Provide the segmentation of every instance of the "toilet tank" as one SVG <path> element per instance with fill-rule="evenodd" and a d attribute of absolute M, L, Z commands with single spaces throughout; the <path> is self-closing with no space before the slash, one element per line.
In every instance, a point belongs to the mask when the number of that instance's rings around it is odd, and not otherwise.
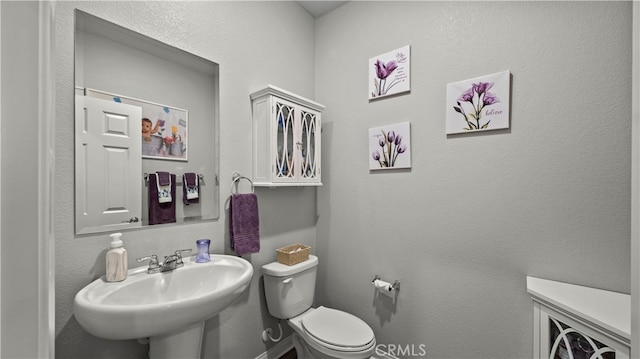
<path fill-rule="evenodd" d="M 292 318 L 302 313 L 311 307 L 314 301 L 316 277 L 318 261 L 316 256 L 310 255 L 308 260 L 291 266 L 275 262 L 267 264 L 262 267 L 265 295 L 268 309 L 270 314 L 275 317 L 281 319 L 287 319 Z"/>

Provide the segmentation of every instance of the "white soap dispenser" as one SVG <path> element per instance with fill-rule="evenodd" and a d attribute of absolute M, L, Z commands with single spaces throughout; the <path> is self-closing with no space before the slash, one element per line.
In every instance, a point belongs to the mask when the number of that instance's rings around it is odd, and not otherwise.
<path fill-rule="evenodd" d="M 114 233 L 110 235 L 111 241 L 109 245 L 109 249 L 106 254 L 106 282 L 117 282 L 122 281 L 127 278 L 128 263 L 127 252 L 123 247 L 123 243 L 121 239 L 122 233 Z"/>

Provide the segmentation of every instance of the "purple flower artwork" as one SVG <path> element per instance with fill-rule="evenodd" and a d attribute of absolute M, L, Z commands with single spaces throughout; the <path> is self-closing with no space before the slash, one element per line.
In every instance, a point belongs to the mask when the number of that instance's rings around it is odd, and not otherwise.
<path fill-rule="evenodd" d="M 411 168 L 410 141 L 410 122 L 369 129 L 369 170 L 403 168 Z"/>
<path fill-rule="evenodd" d="M 370 82 L 369 93 L 369 100 L 403 92 L 410 91 L 410 45 L 405 47 L 374 57 L 369 59 L 369 78 Z"/>
<path fill-rule="evenodd" d="M 510 77 L 510 71 L 505 71 L 498 73 L 484 76 L 447 85 L 447 134 L 464 133 L 509 128 Z"/>
<path fill-rule="evenodd" d="M 454 106 L 454 110 L 462 115 L 468 125 L 463 129 L 468 130 L 487 129 L 491 121 L 489 118 L 486 122 L 481 122 L 482 114 L 482 110 L 486 107 L 499 102 L 498 98 L 492 93 L 487 91 L 495 84 L 486 82 L 473 83 L 472 86 L 461 94 L 457 102 L 457 106 Z M 465 111 L 465 107 L 471 107 L 467 109 L 470 112 Z"/>
<path fill-rule="evenodd" d="M 374 82 L 374 90 L 371 94 L 376 97 L 386 95 L 393 87 L 399 83 L 399 80 L 393 77 L 391 82 L 387 84 L 387 78 L 398 68 L 397 62 L 393 60 L 386 63 L 381 62 L 380 60 L 376 60 L 375 66 L 376 68 L 376 75 L 377 79 Z"/>

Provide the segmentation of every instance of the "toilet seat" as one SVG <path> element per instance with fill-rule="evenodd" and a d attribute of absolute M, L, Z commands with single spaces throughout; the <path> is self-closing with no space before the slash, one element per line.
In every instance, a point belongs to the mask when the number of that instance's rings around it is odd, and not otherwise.
<path fill-rule="evenodd" d="M 375 343 L 375 338 L 372 329 L 363 321 L 359 318 L 349 313 L 321 306 L 304 316 L 301 321 L 302 328 L 309 338 L 318 344 L 328 349 L 341 352 L 359 352 L 369 350 Z"/>

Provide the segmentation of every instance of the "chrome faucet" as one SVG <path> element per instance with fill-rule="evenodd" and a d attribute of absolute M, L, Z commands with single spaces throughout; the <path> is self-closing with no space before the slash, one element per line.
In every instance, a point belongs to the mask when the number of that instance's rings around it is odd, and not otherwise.
<path fill-rule="evenodd" d="M 173 255 L 165 256 L 164 261 L 160 264 L 158 260 L 157 255 L 153 254 L 149 256 L 137 258 L 138 263 L 149 259 L 149 266 L 147 270 L 149 274 L 153 273 L 171 271 L 184 266 L 184 263 L 182 257 L 182 253 L 187 253 L 191 252 L 191 249 L 185 249 L 181 250 L 176 250 Z"/>

